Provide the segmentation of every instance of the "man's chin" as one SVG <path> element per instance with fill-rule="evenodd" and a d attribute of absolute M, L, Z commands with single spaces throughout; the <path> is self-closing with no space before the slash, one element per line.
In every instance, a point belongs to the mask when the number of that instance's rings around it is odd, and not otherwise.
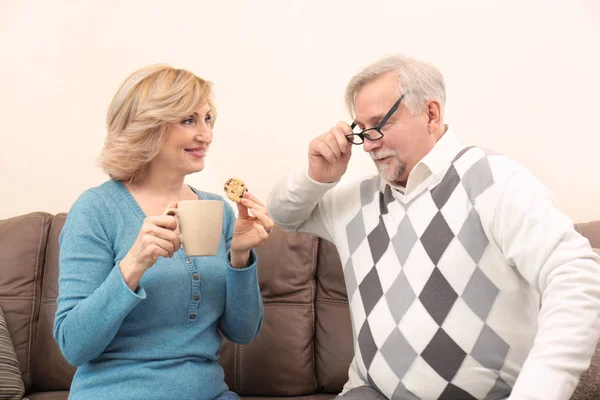
<path fill-rule="evenodd" d="M 393 182 L 397 179 L 397 175 L 389 172 L 387 168 L 383 168 L 379 169 L 378 167 L 378 172 L 381 178 L 389 182 Z"/>
<path fill-rule="evenodd" d="M 377 165 L 378 172 L 380 177 L 386 181 L 391 182 L 397 182 L 404 171 L 403 170 L 399 171 L 398 172 L 398 168 L 395 168 L 391 166 L 381 166 Z"/>

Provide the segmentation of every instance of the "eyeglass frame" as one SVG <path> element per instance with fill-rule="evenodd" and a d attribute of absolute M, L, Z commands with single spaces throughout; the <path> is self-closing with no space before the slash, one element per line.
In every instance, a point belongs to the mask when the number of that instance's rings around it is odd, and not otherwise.
<path fill-rule="evenodd" d="M 360 145 L 364 143 L 365 139 L 372 141 L 381 140 L 385 136 L 381 130 L 386 123 L 399 107 L 402 100 L 408 93 L 408 91 L 405 91 L 390 109 L 382 119 L 379 124 L 375 127 L 363 130 L 358 133 L 354 133 L 345 135 L 348 142 L 354 145 Z M 365 132 L 372 131 L 374 130 L 380 134 L 381 136 L 373 139 L 367 136 L 366 137 Z M 362 141 L 359 143 L 355 143 L 353 140 L 354 137 L 359 137 Z M 354 120 L 350 127 L 352 130 L 357 126 L 357 122 Z"/>

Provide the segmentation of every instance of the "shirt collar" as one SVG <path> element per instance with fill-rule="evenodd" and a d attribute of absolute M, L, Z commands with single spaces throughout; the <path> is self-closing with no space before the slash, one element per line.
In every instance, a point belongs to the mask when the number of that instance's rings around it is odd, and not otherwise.
<path fill-rule="evenodd" d="M 457 137 L 453 133 L 449 125 L 447 130 L 433 147 L 433 149 L 420 160 L 417 165 L 421 164 L 428 168 L 431 174 L 439 176 L 445 172 L 456 155 L 461 151 L 463 147 Z"/>
<path fill-rule="evenodd" d="M 381 190 L 383 191 L 386 184 L 403 194 L 422 183 L 427 177 L 432 175 L 441 176 L 444 174 L 454 158 L 463 148 L 463 146 L 453 132 L 449 125 L 446 131 L 440 138 L 429 153 L 424 156 L 415 166 L 410 172 L 407 183 L 407 188 L 404 188 L 392 182 L 387 182 L 382 179 L 381 184 Z"/>

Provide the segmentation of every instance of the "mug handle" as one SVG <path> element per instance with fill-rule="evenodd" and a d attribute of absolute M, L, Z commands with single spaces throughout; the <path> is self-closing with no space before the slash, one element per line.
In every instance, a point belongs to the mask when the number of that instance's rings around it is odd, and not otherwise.
<path fill-rule="evenodd" d="M 167 215 L 179 217 L 179 210 L 176 208 L 168 208 L 163 214 L 163 215 Z M 184 240 L 183 237 L 180 231 L 179 237 L 182 244 L 184 244 Z"/>
<path fill-rule="evenodd" d="M 163 215 L 167 215 L 180 217 L 179 216 L 179 210 L 176 208 L 167 208 L 164 213 Z"/>

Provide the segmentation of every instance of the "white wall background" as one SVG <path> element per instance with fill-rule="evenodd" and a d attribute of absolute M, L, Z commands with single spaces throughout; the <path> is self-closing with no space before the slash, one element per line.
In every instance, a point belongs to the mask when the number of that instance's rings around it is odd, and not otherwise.
<path fill-rule="evenodd" d="M 105 136 L 104 119 L 107 106 L 120 83 L 131 71 L 150 63 L 163 62 L 192 71 L 213 82 L 219 115 L 205 171 L 189 177 L 188 182 L 204 190 L 219 192 L 226 177 L 240 176 L 258 196 L 264 199 L 273 185 L 292 168 L 305 165 L 308 142 L 341 119 L 348 119 L 342 100 L 346 82 L 362 67 L 383 53 L 402 52 L 435 63 L 446 76 L 448 95 L 446 119 L 464 143 L 484 146 L 506 154 L 526 166 L 553 191 L 562 209 L 577 222 L 600 218 L 600 135 L 598 124 L 600 105 L 600 3 L 596 0 L 461 0 L 399 1 L 395 0 L 211 1 L 65 1 L 0 0 L 0 219 L 40 210 L 56 213 L 66 211 L 81 192 L 108 179 L 95 164 Z M 361 151 L 355 151 L 348 173 L 374 170 L 369 157 Z"/>

